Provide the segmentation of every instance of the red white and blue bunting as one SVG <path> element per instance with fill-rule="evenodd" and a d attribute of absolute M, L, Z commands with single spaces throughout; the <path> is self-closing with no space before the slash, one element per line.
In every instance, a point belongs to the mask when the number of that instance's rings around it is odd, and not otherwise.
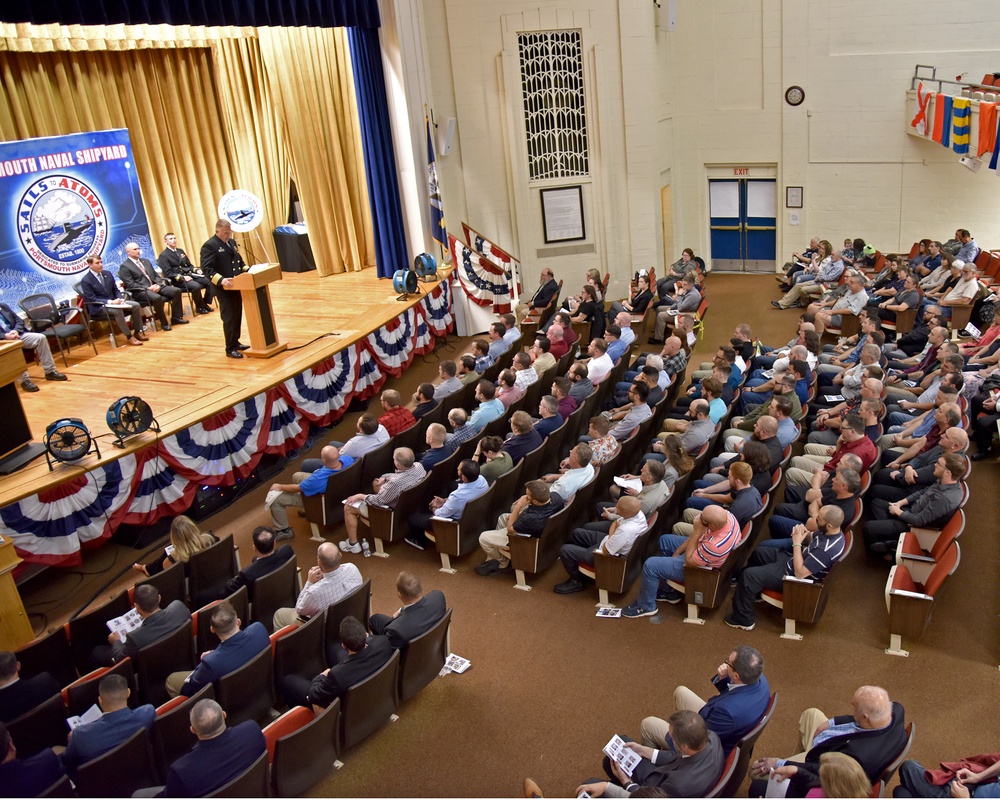
<path fill-rule="evenodd" d="M 486 257 L 476 252 L 449 234 L 449 246 L 452 256 L 458 283 L 471 301 L 481 306 L 491 306 L 494 313 L 501 314 L 509 312 L 511 308 L 511 287 L 508 275 L 504 268 L 491 263 Z"/>
<path fill-rule="evenodd" d="M 322 426 L 332 425 L 344 414 L 353 399 L 365 400 L 378 392 L 388 376 L 398 377 L 416 357 L 433 351 L 436 337 L 444 337 L 453 329 L 452 296 L 447 281 L 443 281 L 420 302 L 377 331 L 270 390 L 251 397 L 176 434 L 160 438 L 140 450 L 94 468 L 81 475 L 0 509 L 0 533 L 13 539 L 18 555 L 28 562 L 68 567 L 81 562 L 80 549 L 102 543 L 122 524 L 148 525 L 162 518 L 182 513 L 189 508 L 200 485 L 227 486 L 250 474 L 265 453 L 283 455 L 301 447 L 307 439 L 310 423 Z"/>
<path fill-rule="evenodd" d="M 509 274 L 518 281 L 518 295 L 523 291 L 520 282 L 520 262 L 509 253 L 471 227 L 463 221 L 462 226 L 466 244 L 485 257 L 494 264 L 503 268 Z"/>

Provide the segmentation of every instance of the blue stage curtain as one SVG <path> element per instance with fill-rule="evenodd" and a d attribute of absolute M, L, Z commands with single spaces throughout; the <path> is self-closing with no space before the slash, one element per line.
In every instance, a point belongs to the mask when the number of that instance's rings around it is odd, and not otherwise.
<path fill-rule="evenodd" d="M 376 28 L 381 24 L 376 0 L 245 0 L 105 0 L 5 0 L 0 6 L 0 21 L 13 23 L 102 25 L 115 24 L 152 24 L 267 27 L 340 27 L 353 26 Z"/>
<path fill-rule="evenodd" d="M 356 88 L 366 169 L 366 177 L 375 243 L 376 262 L 379 277 L 391 277 L 395 271 L 409 266 L 402 213 L 398 190 L 397 175 L 382 64 L 378 29 L 351 27 L 348 31 L 352 65 Z"/>

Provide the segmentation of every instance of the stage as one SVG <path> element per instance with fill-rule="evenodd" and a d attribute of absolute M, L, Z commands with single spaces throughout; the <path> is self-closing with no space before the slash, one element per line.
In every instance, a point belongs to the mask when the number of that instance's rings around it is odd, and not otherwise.
<path fill-rule="evenodd" d="M 92 453 L 74 465 L 58 463 L 51 473 L 43 457 L 0 481 L 0 532 L 13 537 L 20 556 L 39 563 L 64 564 L 78 560 L 79 546 L 106 538 L 119 523 L 144 524 L 187 507 L 198 485 L 226 485 L 249 472 L 265 452 L 283 454 L 303 444 L 310 423 L 329 425 L 342 415 L 352 399 L 371 397 L 389 375 L 398 375 L 414 357 L 433 349 L 435 336 L 445 336 L 452 326 L 450 287 L 444 279 L 419 284 L 419 293 L 400 303 L 390 281 L 377 279 L 375 269 L 320 278 L 316 272 L 287 273 L 270 287 L 279 339 L 289 348 L 269 359 L 226 358 L 219 312 L 190 318 L 190 324 L 152 333 L 145 346 L 112 348 L 108 336 L 95 337 L 98 354 L 87 344 L 74 344 L 67 369 L 58 353 L 53 354 L 69 382 L 47 382 L 37 364 L 28 370 L 41 392 L 19 392 L 35 441 L 41 441 L 49 423 L 68 416 L 82 419 L 100 446 L 100 458 Z M 125 395 L 137 395 L 149 404 L 161 428 L 129 439 L 124 449 L 114 448 L 106 419 L 108 407 Z M 245 322 L 243 342 L 249 343 Z"/>

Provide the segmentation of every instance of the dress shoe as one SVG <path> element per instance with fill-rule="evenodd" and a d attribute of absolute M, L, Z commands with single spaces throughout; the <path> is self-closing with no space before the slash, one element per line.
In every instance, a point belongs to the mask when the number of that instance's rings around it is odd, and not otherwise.
<path fill-rule="evenodd" d="M 228 358 L 240 359 L 244 358 L 243 354 L 238 350 L 229 350 L 226 354 Z"/>
<path fill-rule="evenodd" d="M 133 346 L 142 346 L 143 342 L 132 336 L 127 342 L 128 345 Z"/>
<path fill-rule="evenodd" d="M 165 324 L 161 326 L 161 327 L 163 331 L 167 331 L 168 332 L 172 330 L 172 328 L 170 324 Z"/>
<path fill-rule="evenodd" d="M 68 379 L 66 375 L 59 372 L 55 370 L 51 372 L 45 372 L 45 379 L 51 381 L 67 381 Z"/>
<path fill-rule="evenodd" d="M 251 346 L 246 344 L 238 343 L 236 347 L 236 349 L 240 350 L 241 351 L 245 351 L 251 349 Z"/>
<path fill-rule="evenodd" d="M 134 338 L 137 338 L 141 342 L 149 341 L 149 337 L 142 330 L 136 333 Z"/>
<path fill-rule="evenodd" d="M 196 309 L 199 314 L 207 314 L 212 312 L 212 309 L 208 307 L 201 307 Z"/>
<path fill-rule="evenodd" d="M 38 392 L 40 388 L 29 379 L 25 378 L 19 382 L 22 389 L 27 392 Z"/>
<path fill-rule="evenodd" d="M 992 452 L 988 450 L 984 451 L 980 451 L 974 454 L 970 457 L 971 461 L 977 462 L 985 460 L 992 457 Z"/>
<path fill-rule="evenodd" d="M 560 594 L 569 594 L 584 591 L 585 587 L 584 584 L 573 579 L 568 580 L 559 584 L 554 587 L 554 592 Z"/>
<path fill-rule="evenodd" d="M 184 318 L 176 320 L 171 320 L 171 324 L 174 325 L 182 325 L 189 324 L 189 320 L 183 319 Z"/>

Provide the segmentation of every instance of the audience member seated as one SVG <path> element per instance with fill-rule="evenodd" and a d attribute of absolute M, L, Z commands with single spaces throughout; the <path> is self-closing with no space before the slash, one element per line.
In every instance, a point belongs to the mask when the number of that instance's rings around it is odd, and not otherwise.
<path fill-rule="evenodd" d="M 815 474 L 810 488 L 789 486 L 783 503 L 778 505 L 768 522 L 771 539 L 760 544 L 787 549 L 791 544 L 791 532 L 797 524 L 805 524 L 811 531 L 816 526 L 820 509 L 825 506 L 834 506 L 841 510 L 844 520 L 850 520 L 855 512 L 856 500 L 860 494 L 861 476 L 854 468 L 857 464 L 856 456 L 848 455 L 842 461 L 828 482 L 823 480 L 826 473 L 822 470 Z"/>
<path fill-rule="evenodd" d="M 8 797 L 37 797 L 66 774 L 63 765 L 59 757 L 50 747 L 31 757 L 24 759 L 18 759 L 16 748 L 5 725 L 0 722 L 0 784 L 3 794 Z"/>
<path fill-rule="evenodd" d="M 108 645 L 100 645 L 93 650 L 92 659 L 94 667 L 110 666 L 129 656 L 134 663 L 140 649 L 172 633 L 179 627 L 191 624 L 191 615 L 184 603 L 179 600 L 174 600 L 164 609 L 160 609 L 160 597 L 157 589 L 148 583 L 135 587 L 134 594 L 134 607 L 142 621 L 138 627 L 129 633 L 124 641 L 116 631 L 108 635 Z"/>
<path fill-rule="evenodd" d="M 141 729 L 151 732 L 156 713 L 155 707 L 147 703 L 132 710 L 128 706 L 128 699 L 131 693 L 127 680 L 123 675 L 111 674 L 102 678 L 99 684 L 98 703 L 102 712 L 101 717 L 93 722 L 81 724 L 70 732 L 68 745 L 62 756 L 63 763 L 70 775 L 74 774 L 76 768 L 113 749 Z M 128 765 L 119 765 L 127 769 Z"/>
<path fill-rule="evenodd" d="M 896 441 L 899 446 L 882 451 L 882 461 L 884 466 L 894 469 L 898 468 L 912 460 L 916 456 L 925 453 L 938 444 L 942 435 L 951 428 L 960 426 L 962 419 L 961 409 L 956 403 L 944 402 L 933 413 L 933 424 L 925 434 L 913 440 Z M 939 398 L 944 399 L 949 396 L 941 392 Z"/>
<path fill-rule="evenodd" d="M 687 537 L 692 531 L 692 523 L 700 511 L 713 505 L 722 506 L 734 516 L 741 527 L 762 508 L 762 497 L 760 491 L 752 485 L 753 469 L 751 465 L 743 461 L 730 461 L 727 470 L 728 478 L 725 482 L 726 490 L 719 488 L 723 484 L 716 484 L 710 489 L 702 489 L 700 495 L 691 495 L 682 516 L 682 521 L 675 523 L 672 533 Z"/>
<path fill-rule="evenodd" d="M 269 574 L 280 567 L 289 560 L 296 556 L 290 545 L 283 545 L 275 550 L 275 539 L 274 532 L 271 528 L 264 526 L 259 526 L 253 530 L 251 539 L 254 555 L 250 563 L 229 580 L 221 596 L 226 597 L 239 590 L 240 586 L 247 586 L 248 592 L 252 593 L 252 588 L 255 581 Z"/>
<path fill-rule="evenodd" d="M 589 370 L 587 365 L 579 363 L 572 365 L 567 375 L 571 379 L 570 395 L 580 406 L 593 392 L 595 387 L 593 382 L 589 376 Z"/>
<path fill-rule="evenodd" d="M 385 636 L 392 647 L 398 650 L 404 648 L 413 640 L 429 630 L 442 619 L 446 611 L 446 601 L 443 593 L 436 589 L 424 594 L 420 579 L 412 573 L 401 571 L 397 577 L 396 586 L 397 597 L 402 604 L 391 616 L 379 613 L 373 614 L 369 621 L 369 628 L 374 636 Z"/>
<path fill-rule="evenodd" d="M 611 431 L 611 435 L 621 443 L 630 437 L 640 424 L 652 416 L 652 411 L 647 402 L 649 394 L 649 388 L 645 381 L 636 379 L 628 390 L 628 404 L 609 412 L 612 420 L 617 423 Z"/>
<path fill-rule="evenodd" d="M 0 651 L 0 722 L 9 723 L 53 696 L 59 693 L 60 688 L 53 677 L 46 671 L 30 678 L 21 679 L 19 675 L 20 665 L 15 654 L 9 651 Z"/>
<path fill-rule="evenodd" d="M 815 272 L 810 269 L 805 270 L 796 278 L 794 283 L 780 300 L 771 302 L 772 306 L 779 309 L 786 309 L 802 305 L 807 305 L 809 300 L 819 296 L 830 286 L 834 285 L 840 278 L 844 271 L 845 267 L 839 250 L 835 250 L 816 265 Z M 801 302 L 806 299 L 806 303 Z"/>
<path fill-rule="evenodd" d="M 432 528 L 431 518 L 436 517 L 456 521 L 461 519 L 467 503 L 485 493 L 489 487 L 489 483 L 480 473 L 480 467 L 477 462 L 468 459 L 460 462 L 457 468 L 458 478 L 458 485 L 446 498 L 435 496 L 428 505 L 429 511 L 418 511 L 413 513 L 408 520 L 410 534 L 404 538 L 407 543 L 419 550 L 424 550 L 429 542 L 424 533 Z"/>
<path fill-rule="evenodd" d="M 515 466 L 509 453 L 503 450 L 504 440 L 498 436 L 488 436 L 480 439 L 475 452 L 474 458 L 480 466 L 480 474 L 490 486 L 502 475 L 508 472 Z"/>
<path fill-rule="evenodd" d="M 425 433 L 425 441 L 429 448 L 420 455 L 418 462 L 428 473 L 436 465 L 450 456 L 453 450 L 446 447 L 447 437 L 447 430 L 439 423 L 430 423 Z"/>
<path fill-rule="evenodd" d="M 67 375 L 58 372 L 45 334 L 28 331 L 22 318 L 5 303 L 0 303 L 0 340 L 9 341 L 20 341 L 22 349 L 26 354 L 34 351 L 44 372 L 46 380 L 55 381 L 68 381 Z M 23 390 L 29 392 L 39 392 L 38 386 L 32 382 L 26 369 L 17 380 Z"/>
<path fill-rule="evenodd" d="M 576 492 L 589 482 L 595 476 L 595 470 L 591 463 L 592 459 L 592 449 L 587 443 L 578 443 L 570 452 L 568 457 L 561 462 L 559 472 L 546 475 L 540 479 L 550 485 L 550 492 L 559 495 L 565 502 L 575 496 Z"/>
<path fill-rule="evenodd" d="M 551 344 L 545 336 L 539 335 L 528 352 L 532 360 L 532 368 L 540 378 L 547 370 L 557 366 L 557 358 L 550 352 Z"/>
<path fill-rule="evenodd" d="M 861 686 L 851 699 L 852 713 L 831 718 L 817 708 L 806 709 L 800 717 L 799 730 L 801 752 L 786 759 L 760 757 L 751 764 L 750 776 L 756 779 L 751 784 L 749 796 L 763 796 L 767 777 L 773 773 L 776 779 L 790 780 L 785 797 L 805 797 L 809 791 L 820 788 L 819 763 L 823 753 L 838 752 L 853 758 L 862 766 L 871 785 L 878 781 L 882 772 L 902 750 L 907 740 L 903 706 L 891 701 L 885 689 L 875 686 Z"/>
<path fill-rule="evenodd" d="M 356 434 L 346 442 L 332 441 L 328 444 L 338 448 L 341 457 L 350 457 L 356 461 L 368 453 L 376 449 L 389 440 L 390 436 L 385 427 L 381 425 L 374 414 L 366 412 L 358 420 L 356 426 Z M 312 473 L 323 466 L 322 459 L 305 459 L 302 464 L 302 471 Z"/>
<path fill-rule="evenodd" d="M 500 357 L 510 349 L 511 343 L 505 339 L 506 328 L 503 322 L 496 322 L 491 324 L 487 332 L 488 339 L 487 350 L 486 354 L 490 360 L 491 364 L 496 362 Z M 480 363 L 477 354 L 472 355 L 476 360 L 476 371 L 480 374 L 484 371 L 479 369 Z M 483 369 L 488 368 L 488 364 Z"/>
<path fill-rule="evenodd" d="M 314 616 L 340 600 L 362 585 L 363 579 L 358 567 L 351 563 L 342 563 L 342 554 L 331 542 L 323 542 L 317 549 L 316 564 L 309 568 L 306 581 L 299 594 L 294 608 L 280 608 L 274 612 L 273 627 L 276 631 L 288 625 L 298 625 Z"/>
<path fill-rule="evenodd" d="M 548 329 L 545 335 L 549 343 L 549 352 L 556 360 L 560 359 L 569 352 L 571 348 L 565 338 L 565 332 L 562 326 L 558 324 L 552 324 Z"/>
<path fill-rule="evenodd" d="M 581 359 L 587 366 L 587 374 L 592 384 L 596 387 L 607 378 L 614 366 L 612 359 L 607 353 L 608 343 L 602 338 L 594 338 L 588 347 L 589 359 Z"/>
<path fill-rule="evenodd" d="M 271 502 L 269 509 L 276 540 L 293 539 L 294 533 L 288 523 L 287 511 L 288 507 L 303 508 L 305 498 L 325 493 L 330 476 L 352 465 L 355 460 L 349 456 L 343 456 L 338 448 L 332 445 L 327 445 L 321 449 L 321 459 L 323 466 L 313 472 L 298 471 L 294 473 L 290 484 L 273 483 L 269 490 L 280 492 Z"/>
<path fill-rule="evenodd" d="M 532 451 L 542 444 L 543 438 L 533 425 L 533 420 L 526 411 L 517 411 L 511 416 L 510 425 L 512 434 L 505 442 L 502 449 L 510 455 L 515 467 L 527 453 Z"/>
<path fill-rule="evenodd" d="M 824 579 L 833 565 L 842 556 L 845 546 L 845 538 L 841 530 L 843 512 L 835 506 L 822 506 L 817 517 L 817 530 L 812 532 L 804 525 L 796 525 L 791 532 L 791 556 L 786 550 L 772 547 L 757 547 L 751 555 L 747 567 L 740 572 L 732 601 L 732 612 L 723 619 L 728 626 L 749 631 L 755 627 L 755 601 L 764 588 L 781 592 L 785 575 L 818 582 Z"/>
<path fill-rule="evenodd" d="M 332 667 L 325 670 L 311 680 L 298 675 L 287 675 L 282 679 L 281 691 L 286 704 L 290 708 L 298 705 L 310 707 L 317 715 L 338 699 L 342 699 L 349 688 L 373 675 L 392 657 L 393 648 L 386 636 L 369 635 L 361 622 L 352 616 L 347 616 L 341 622 L 339 630 L 340 643 L 346 657 Z"/>
<path fill-rule="evenodd" d="M 607 327 L 604 333 L 604 338 L 608 345 L 607 355 L 616 366 L 619 361 L 628 351 L 628 344 L 621 338 L 622 330 L 620 326 L 616 324 L 612 324 Z"/>
<path fill-rule="evenodd" d="M 613 321 L 622 312 L 639 315 L 644 313 L 649 303 L 653 299 L 648 275 L 640 275 L 636 283 L 636 290 L 628 300 L 611 302 L 607 315 L 609 322 Z"/>
<path fill-rule="evenodd" d="M 565 421 L 579 406 L 575 398 L 570 394 L 572 386 L 571 380 L 564 376 L 554 378 L 551 389 L 551 393 L 558 400 L 558 412 L 560 417 Z"/>
<path fill-rule="evenodd" d="M 877 449 L 865 433 L 865 424 L 859 415 L 851 414 L 844 419 L 837 443 L 833 446 L 806 444 L 805 455 L 792 458 L 789 469 L 785 471 L 788 485 L 811 486 L 813 474 L 818 470 L 824 470 L 832 475 L 845 454 L 852 453 L 860 457 L 862 464 L 861 472 L 867 471 L 877 458 Z"/>
<path fill-rule="evenodd" d="M 498 384 L 495 391 L 495 397 L 500 400 L 504 408 L 504 414 L 524 395 L 524 390 L 520 387 L 516 385 L 516 377 L 514 372 L 508 369 L 501 372 L 498 379 Z"/>
<path fill-rule="evenodd" d="M 677 284 L 676 297 L 672 299 L 668 297 L 657 303 L 657 312 L 653 336 L 648 339 L 648 344 L 663 344 L 668 329 L 675 327 L 678 316 L 681 312 L 696 312 L 701 303 L 702 297 L 697 285 L 697 280 L 693 275 L 688 275 Z"/>
<path fill-rule="evenodd" d="M 518 320 L 522 320 L 528 314 L 532 312 L 539 312 L 546 307 L 559 291 L 559 287 L 551 270 L 544 267 L 541 271 L 539 285 L 530 298 L 523 294 L 515 311 Z"/>
<path fill-rule="evenodd" d="M 845 281 L 846 292 L 838 297 L 836 292 L 831 292 L 829 297 L 824 297 L 809 305 L 807 310 L 815 315 L 814 323 L 817 335 L 822 336 L 828 327 L 838 327 L 842 325 L 842 320 L 844 315 L 858 316 L 863 308 L 868 304 L 869 297 L 865 287 L 863 277 L 857 273 L 850 273 Z"/>
<path fill-rule="evenodd" d="M 497 520 L 497 529 L 483 532 L 479 538 L 481 547 L 486 555 L 486 560 L 475 568 L 476 573 L 483 576 L 513 573 L 508 545 L 510 536 L 519 535 L 539 538 L 543 532 L 547 519 L 561 509 L 564 503 L 561 497 L 551 494 L 549 485 L 540 479 L 526 482 L 526 493 L 514 502 L 509 513 L 502 513 Z"/>
<path fill-rule="evenodd" d="M 270 645 L 268 632 L 261 622 L 252 622 L 246 630 L 241 630 L 241 623 L 232 605 L 225 601 L 212 608 L 210 629 L 221 641 L 216 649 L 202 653 L 197 667 L 191 672 L 174 672 L 166 679 L 166 688 L 171 697 L 182 695 L 189 698 L 205 687 L 248 663 Z M 313 601 L 320 602 L 314 592 Z"/>
<path fill-rule="evenodd" d="M 521 332 L 517 326 L 517 321 L 516 316 L 512 313 L 502 314 L 500 318 L 504 325 L 505 330 L 503 336 L 504 340 L 511 346 L 521 337 Z"/>
<path fill-rule="evenodd" d="M 434 399 L 434 392 L 435 386 L 431 383 L 421 383 L 413 397 L 414 406 L 412 410 L 415 419 L 419 420 L 436 408 L 439 402 Z"/>
<path fill-rule="evenodd" d="M 619 499 L 615 507 L 615 518 L 606 534 L 587 528 L 577 528 L 571 533 L 570 541 L 560 547 L 559 558 L 568 575 L 568 580 L 556 585 L 553 590 L 559 594 L 568 594 L 582 591 L 586 588 L 585 579 L 579 569 L 580 564 L 593 566 L 596 553 L 624 558 L 628 556 L 635 541 L 647 529 L 647 520 L 641 509 L 640 501 L 636 497 L 624 496 Z"/>
<path fill-rule="evenodd" d="M 605 416 L 596 416 L 591 418 L 589 422 L 587 438 L 593 454 L 591 464 L 597 469 L 612 459 L 621 449 L 620 443 L 611 433 L 611 421 Z"/>
<path fill-rule="evenodd" d="M 770 702 L 770 687 L 763 673 L 764 661 L 760 651 L 748 645 L 740 645 L 735 648 L 718 668 L 711 680 L 716 692 L 707 702 L 692 690 L 682 685 L 675 688 L 673 697 L 675 709 L 695 712 L 703 718 L 708 729 L 719 736 L 724 755 L 728 755 L 742 737 L 757 725 L 763 717 Z M 673 751 L 674 745 L 667 720 L 650 716 L 643 720 L 641 726 L 642 745 Z"/>
<path fill-rule="evenodd" d="M 184 515 L 179 515 L 172 521 L 169 535 L 169 539 L 172 550 L 161 559 L 158 554 L 152 561 L 144 565 L 137 563 L 133 564 L 133 569 L 147 576 L 156 575 L 175 563 L 186 563 L 192 555 L 214 545 L 219 540 L 212 534 L 207 532 L 203 533 L 191 519 Z"/>
<path fill-rule="evenodd" d="M 523 351 L 518 353 L 514 356 L 512 368 L 515 376 L 515 385 L 520 388 L 525 393 L 529 387 L 539 379 L 538 374 L 531 367 L 531 358 L 529 354 Z"/>
<path fill-rule="evenodd" d="M 476 371 L 476 359 L 471 355 L 466 354 L 461 356 L 457 363 L 457 371 L 456 375 L 459 379 L 463 387 L 477 382 L 480 378 L 480 373 Z"/>
<path fill-rule="evenodd" d="M 1000 786 L 997 782 L 997 777 L 1000 772 L 1000 754 L 980 754 L 953 761 L 941 761 L 939 769 L 928 769 L 913 759 L 904 761 L 898 772 L 900 784 L 893 790 L 893 797 L 900 798 L 914 797 L 927 798 L 942 798 L 946 797 L 965 798 L 971 797 L 986 798 L 1000 797 Z"/>
<path fill-rule="evenodd" d="M 461 390 L 463 385 L 460 379 L 457 378 L 457 364 L 452 360 L 444 360 L 438 366 L 440 381 L 435 387 L 434 396 L 435 400 L 441 400 Z M 394 435 L 394 433 L 390 428 L 390 433 Z M 477 363 L 477 372 L 479 371 Z M 404 426 L 403 429 L 410 426 Z"/>
<path fill-rule="evenodd" d="M 399 392 L 393 389 L 382 391 L 380 398 L 383 414 L 378 418 L 379 424 L 383 426 L 391 437 L 411 427 L 416 421 L 411 411 L 401 405 L 401 398 Z M 435 398 L 438 399 L 438 394 L 441 388 L 439 385 L 435 390 Z M 460 385 L 456 388 L 461 388 L 460 382 L 455 379 Z M 455 362 L 450 362 L 453 366 Z"/>
<path fill-rule="evenodd" d="M 496 387 L 491 381 L 484 379 L 478 382 L 475 392 L 475 398 L 479 404 L 469 418 L 467 425 L 481 431 L 488 423 L 503 416 L 506 412 L 503 402 L 495 397 Z"/>
<path fill-rule="evenodd" d="M 393 461 L 395 472 L 382 475 L 373 482 L 373 494 L 359 493 L 345 498 L 344 523 L 348 538 L 339 543 L 340 551 L 357 554 L 362 552 L 362 547 L 358 539 L 359 518 L 368 519 L 368 506 L 374 505 L 384 508 L 393 509 L 401 494 L 421 482 L 427 474 L 424 467 L 415 461 L 413 451 L 408 448 L 395 448 L 393 455 Z M 460 409 L 453 409 L 452 413 L 465 413 Z"/>
<path fill-rule="evenodd" d="M 458 449 L 461 445 L 479 435 L 482 429 L 468 423 L 468 413 L 462 408 L 452 408 L 447 415 L 448 422 L 454 431 L 447 436 L 446 444 L 449 454 Z"/>
<path fill-rule="evenodd" d="M 703 399 L 696 399 L 689 407 L 686 415 L 688 419 L 683 432 L 675 432 L 658 435 L 663 438 L 653 442 L 652 451 L 644 456 L 644 460 L 652 459 L 662 461 L 666 459 L 664 439 L 673 436 L 680 437 L 682 449 L 689 454 L 693 454 L 706 444 L 714 431 L 715 425 L 708 416 L 709 410 L 709 403 Z"/>

